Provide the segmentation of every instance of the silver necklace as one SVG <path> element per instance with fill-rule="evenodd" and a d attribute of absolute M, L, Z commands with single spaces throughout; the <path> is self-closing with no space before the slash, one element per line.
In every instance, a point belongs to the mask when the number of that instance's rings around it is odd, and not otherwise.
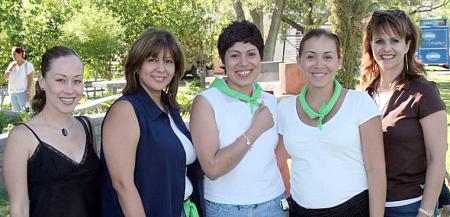
<path fill-rule="evenodd" d="M 42 116 L 44 121 L 48 126 L 49 127 L 53 129 L 60 130 L 61 130 L 61 134 L 66 137 L 69 133 L 69 128 L 70 130 L 71 126 L 69 126 L 69 120 L 70 116 L 67 120 L 66 123 L 66 127 L 60 128 L 55 127 L 51 125 L 50 124 L 47 120 L 45 116 L 45 114 L 42 110 Z"/>

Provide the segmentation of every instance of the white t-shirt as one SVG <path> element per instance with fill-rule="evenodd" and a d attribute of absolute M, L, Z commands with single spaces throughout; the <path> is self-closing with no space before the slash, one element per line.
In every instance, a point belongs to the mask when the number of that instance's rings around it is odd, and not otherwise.
<path fill-rule="evenodd" d="M 284 193 L 284 186 L 275 155 L 275 149 L 277 144 L 278 136 L 276 122 L 273 127 L 269 129 L 256 139 L 252 147 L 234 169 L 214 180 L 212 180 L 205 176 L 204 188 L 205 194 L 205 199 L 218 203 L 243 205 L 248 204 L 255 204 L 271 200 Z M 200 93 L 207 101 L 213 110 L 219 134 L 219 142 L 220 150 L 233 143 L 250 127 L 253 116 L 253 114 L 248 103 L 229 96 L 224 94 L 216 88 L 211 88 Z M 276 97 L 262 91 L 261 98 L 274 116 L 274 121 L 276 121 Z"/>
<path fill-rule="evenodd" d="M 188 165 L 192 163 L 196 160 L 196 155 L 192 142 L 179 130 L 169 112 L 168 114 L 170 121 L 171 127 L 174 132 L 177 136 L 181 142 L 185 151 L 186 155 L 186 165 Z M 193 191 L 193 187 L 191 182 L 187 176 L 186 174 L 185 177 L 185 189 L 184 200 L 188 199 L 190 195 L 191 195 Z"/>
<path fill-rule="evenodd" d="M 367 93 L 353 90 L 348 90 L 340 109 L 329 121 L 324 124 L 322 130 L 316 127 L 312 127 L 305 124 L 299 119 L 296 108 L 298 97 L 294 96 L 283 99 L 278 106 L 278 121 L 279 131 L 283 136 L 284 145 L 292 160 L 291 169 L 291 193 L 294 200 L 300 205 L 306 208 L 329 208 L 340 204 L 367 189 L 367 178 L 364 165 L 361 140 L 359 130 L 359 126 L 374 117 L 380 115 L 377 106 Z"/>
<path fill-rule="evenodd" d="M 30 62 L 26 61 L 21 65 L 19 66 L 18 64 L 12 69 L 10 74 L 9 75 L 8 88 L 8 92 L 11 93 L 18 93 L 26 91 L 27 86 L 28 84 L 27 75 L 28 75 L 34 71 L 34 67 L 33 66 Z M 12 66 L 17 63 L 14 61 L 9 64 L 8 69 L 12 67 Z"/>

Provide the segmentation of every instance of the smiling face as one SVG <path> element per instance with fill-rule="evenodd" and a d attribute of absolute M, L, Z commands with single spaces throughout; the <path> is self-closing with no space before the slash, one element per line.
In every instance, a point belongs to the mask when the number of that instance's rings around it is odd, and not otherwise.
<path fill-rule="evenodd" d="M 304 73 L 309 87 L 318 88 L 327 87 L 325 86 L 333 85 L 333 81 L 335 77 L 337 70 L 341 68 L 342 64 L 342 60 L 339 56 L 336 45 L 336 42 L 329 38 L 325 36 L 321 36 L 317 37 L 312 37 L 305 41 L 302 53 L 300 55 L 297 60 L 299 69 Z"/>
<path fill-rule="evenodd" d="M 147 57 L 142 64 L 138 73 L 139 81 L 141 85 L 153 99 L 160 99 L 161 91 L 167 87 L 171 81 L 174 76 L 175 70 L 175 61 L 170 51 L 166 50 L 160 52 L 157 57 Z"/>
<path fill-rule="evenodd" d="M 403 69 L 404 65 L 404 61 L 405 55 L 408 51 L 410 41 L 406 42 L 404 38 L 401 37 L 397 34 L 392 31 L 382 32 L 375 32 L 371 41 L 372 52 L 374 59 L 381 69 L 381 73 L 393 73 L 397 75 L 401 73 Z"/>
<path fill-rule="evenodd" d="M 231 88 L 243 93 L 250 95 L 253 89 L 253 83 L 256 79 L 261 70 L 261 60 L 259 52 L 257 47 L 250 43 L 237 42 L 225 52 L 224 63 L 226 72 L 228 76 L 227 84 Z"/>
<path fill-rule="evenodd" d="M 39 84 L 42 89 L 45 90 L 46 102 L 45 107 L 63 113 L 68 114 L 72 112 L 78 103 L 83 93 L 83 73 L 84 71 L 83 66 L 79 58 L 70 54 L 69 56 L 65 56 L 54 59 L 50 64 L 50 70 L 46 72 L 45 78 L 41 76 L 39 79 Z"/>

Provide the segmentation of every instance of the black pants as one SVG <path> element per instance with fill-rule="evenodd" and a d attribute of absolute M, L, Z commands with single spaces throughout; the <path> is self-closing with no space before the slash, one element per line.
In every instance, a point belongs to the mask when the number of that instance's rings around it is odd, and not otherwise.
<path fill-rule="evenodd" d="M 369 208 L 369 204 L 368 189 L 362 192 L 351 198 L 345 202 L 336 206 L 330 208 L 314 209 L 308 209 L 298 205 L 292 198 L 290 202 L 290 207 L 289 216 L 292 217 L 370 217 Z"/>

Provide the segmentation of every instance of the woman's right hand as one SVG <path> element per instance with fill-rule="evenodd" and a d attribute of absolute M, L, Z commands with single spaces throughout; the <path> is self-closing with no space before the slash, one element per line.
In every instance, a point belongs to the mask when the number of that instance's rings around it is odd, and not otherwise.
<path fill-rule="evenodd" d="M 274 122 L 273 115 L 270 111 L 268 107 L 262 101 L 258 109 L 254 112 L 251 126 L 250 127 L 246 134 L 248 136 L 254 140 L 255 140 L 263 133 L 274 126 Z"/>

